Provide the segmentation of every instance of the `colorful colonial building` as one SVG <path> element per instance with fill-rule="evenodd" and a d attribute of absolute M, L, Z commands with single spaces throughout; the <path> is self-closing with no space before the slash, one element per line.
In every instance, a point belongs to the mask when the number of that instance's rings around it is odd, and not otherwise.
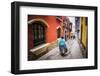
<path fill-rule="evenodd" d="M 29 55 L 28 60 L 33 60 L 38 58 L 43 55 L 49 51 L 54 47 L 57 45 L 57 39 L 62 36 L 63 36 L 64 32 L 64 27 L 63 22 L 65 17 L 61 16 L 45 16 L 41 15 L 43 16 L 39 15 L 28 15 L 28 57 Z"/>
<path fill-rule="evenodd" d="M 81 31 L 80 29 L 81 33 L 81 41 L 84 47 L 87 48 L 88 44 L 88 40 L 87 42 L 88 38 L 88 18 L 86 17 L 81 17 Z"/>
<path fill-rule="evenodd" d="M 84 55 L 82 56 L 86 55 L 84 56 L 88 57 L 88 18 L 86 17 L 75 17 L 75 23 L 76 21 L 75 25 L 76 24 L 75 30 L 76 28 L 77 36 L 78 38 L 85 50 L 83 51 L 82 51 Z"/>

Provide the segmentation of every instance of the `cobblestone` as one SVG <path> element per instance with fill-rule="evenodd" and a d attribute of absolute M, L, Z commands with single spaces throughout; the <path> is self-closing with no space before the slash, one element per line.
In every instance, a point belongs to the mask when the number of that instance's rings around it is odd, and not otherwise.
<path fill-rule="evenodd" d="M 75 39 L 70 39 L 66 41 L 66 43 L 68 50 L 68 54 L 64 56 L 61 56 L 60 54 L 59 47 L 57 47 L 53 49 L 46 54 L 39 58 L 38 60 L 50 60 L 63 59 L 78 59 L 83 58 L 82 54 L 82 50 L 79 45 L 81 44 L 78 43 L 78 39 L 77 38 Z"/>

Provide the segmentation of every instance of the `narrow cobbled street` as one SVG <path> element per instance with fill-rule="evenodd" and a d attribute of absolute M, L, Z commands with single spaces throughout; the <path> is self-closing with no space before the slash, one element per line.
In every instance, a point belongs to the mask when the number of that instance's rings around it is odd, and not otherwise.
<path fill-rule="evenodd" d="M 29 21 L 30 23 L 28 27 L 29 28 L 28 39 L 29 39 L 28 42 L 28 60 L 51 60 L 68 59 L 79 59 L 88 58 L 88 32 L 87 34 L 88 30 L 88 17 L 84 17 L 70 16 L 41 16 L 29 15 L 29 20 L 31 21 Z M 66 43 L 65 47 L 64 48 L 67 46 L 67 51 L 60 47 L 60 50 L 59 47 L 60 43 L 58 43 L 62 40 L 64 41 L 64 45 Z M 40 18 L 39 21 L 37 20 L 34 22 L 35 19 L 38 19 L 36 18 Z M 33 21 L 32 23 L 30 22 Z M 30 25 L 31 23 L 31 27 Z"/>
<path fill-rule="evenodd" d="M 66 43 L 68 50 L 68 54 L 65 56 L 61 56 L 60 54 L 59 47 L 57 47 L 50 51 L 46 54 L 39 58 L 38 60 L 50 60 L 63 59 L 78 59 L 83 58 L 82 51 L 81 47 L 80 49 L 80 44 L 77 38 L 73 39 L 68 39 L 66 42 Z"/>

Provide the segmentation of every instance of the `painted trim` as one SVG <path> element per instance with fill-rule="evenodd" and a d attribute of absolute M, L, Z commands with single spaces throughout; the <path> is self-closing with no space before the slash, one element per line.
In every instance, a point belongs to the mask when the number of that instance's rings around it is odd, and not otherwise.
<path fill-rule="evenodd" d="M 47 22 L 43 19 L 33 19 L 29 21 L 28 20 L 28 24 L 31 24 L 37 21 L 41 22 L 45 24 L 45 26 L 49 28 L 49 26 Z"/>

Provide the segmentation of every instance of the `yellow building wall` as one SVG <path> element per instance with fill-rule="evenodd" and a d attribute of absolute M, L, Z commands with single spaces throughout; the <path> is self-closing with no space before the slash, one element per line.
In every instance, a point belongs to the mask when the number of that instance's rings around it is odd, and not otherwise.
<path fill-rule="evenodd" d="M 88 32 L 87 34 L 87 29 L 86 20 L 85 22 L 86 18 L 84 17 L 82 17 L 81 20 L 81 25 L 82 29 L 81 27 L 81 32 L 82 36 L 81 34 L 82 39 L 81 37 L 82 41 L 81 39 L 83 46 L 84 44 L 85 49 L 87 45 L 87 36 Z M 82 20 L 82 18 L 83 18 L 83 19 Z"/>

